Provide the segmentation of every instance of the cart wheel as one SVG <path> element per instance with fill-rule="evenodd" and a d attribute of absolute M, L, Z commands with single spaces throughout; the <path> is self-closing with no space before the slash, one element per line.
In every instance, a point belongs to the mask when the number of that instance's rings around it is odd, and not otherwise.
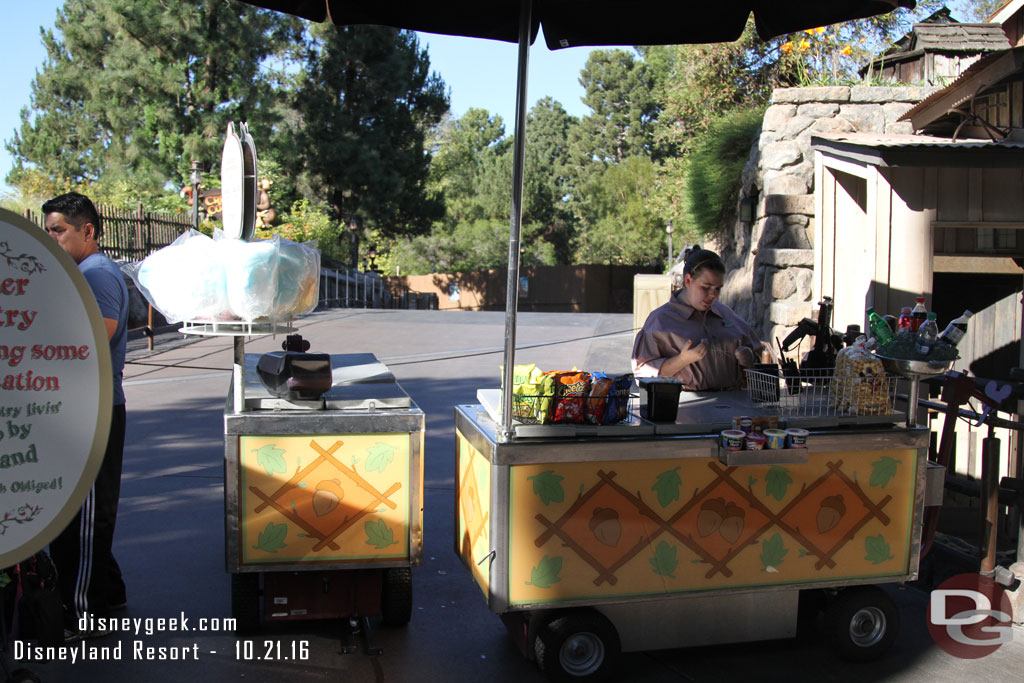
<path fill-rule="evenodd" d="M 397 627 L 405 626 L 410 621 L 412 610 L 412 584 L 411 569 L 406 567 L 384 569 L 383 574 L 381 601 L 381 609 L 384 626 Z"/>
<path fill-rule="evenodd" d="M 868 661 L 880 657 L 892 646 L 898 634 L 900 623 L 899 611 L 890 596 L 876 586 L 864 586 L 842 590 L 827 607 L 825 615 L 825 628 L 832 646 L 841 658 L 853 661 Z"/>
<path fill-rule="evenodd" d="M 27 669 L 17 669 L 11 672 L 10 672 L 6 680 L 6 683 L 41 683 L 41 680 L 37 674 Z"/>
<path fill-rule="evenodd" d="M 231 575 L 231 614 L 235 621 L 235 632 L 241 634 L 249 634 L 257 632 L 260 626 L 259 599 L 259 575 L 255 573 L 237 573 Z"/>
<path fill-rule="evenodd" d="M 614 626 L 601 614 L 592 610 L 573 612 L 556 617 L 540 629 L 534 642 L 534 653 L 539 667 L 548 679 L 554 681 L 598 681 L 606 679 L 611 673 L 620 655 L 620 641 Z"/>

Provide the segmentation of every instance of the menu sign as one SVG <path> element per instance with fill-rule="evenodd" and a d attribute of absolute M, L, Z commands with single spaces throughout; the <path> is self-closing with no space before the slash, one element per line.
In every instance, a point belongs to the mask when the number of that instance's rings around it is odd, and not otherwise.
<path fill-rule="evenodd" d="M 101 315 L 89 286 L 72 259 L 43 230 L 10 211 L 0 210 L 0 567 L 12 566 L 41 549 L 66 527 L 80 507 L 92 485 L 105 451 L 112 408 L 112 378 L 109 348 Z"/>

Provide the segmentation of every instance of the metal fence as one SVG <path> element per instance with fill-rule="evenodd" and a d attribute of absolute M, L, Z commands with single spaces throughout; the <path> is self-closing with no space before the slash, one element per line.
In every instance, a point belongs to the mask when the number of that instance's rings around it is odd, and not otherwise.
<path fill-rule="evenodd" d="M 103 223 L 103 231 L 100 241 L 100 250 L 112 259 L 122 261 L 137 261 L 170 244 L 179 236 L 191 227 L 191 220 L 187 214 L 152 213 L 144 211 L 141 204 L 134 210 L 120 209 L 97 203 L 97 210 Z M 43 228 L 45 219 L 41 214 L 26 209 L 24 216 Z"/>
<path fill-rule="evenodd" d="M 415 292 L 399 284 L 382 279 L 377 273 L 361 272 L 356 268 L 341 267 L 339 268 L 321 268 L 319 306 L 326 308 L 336 307 L 353 308 L 391 308 L 433 310 L 438 310 L 438 298 L 435 293 Z"/>
<path fill-rule="evenodd" d="M 97 204 L 97 208 L 103 223 L 100 250 L 113 260 L 123 261 L 139 261 L 171 243 L 192 226 L 189 215 L 145 212 L 140 204 L 136 210 L 128 210 Z M 362 272 L 355 268 L 321 268 L 319 307 L 374 308 L 437 308 L 436 296 L 402 290 L 395 285 L 386 283 L 378 274 Z M 45 216 L 27 209 L 23 215 L 41 228 L 45 226 Z"/>

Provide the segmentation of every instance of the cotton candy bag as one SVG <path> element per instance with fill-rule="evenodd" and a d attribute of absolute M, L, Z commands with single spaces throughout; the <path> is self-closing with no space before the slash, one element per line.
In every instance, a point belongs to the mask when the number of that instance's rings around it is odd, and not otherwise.
<path fill-rule="evenodd" d="M 231 317 L 224 267 L 219 258 L 212 239 L 195 230 L 189 230 L 169 245 L 152 254 L 142 261 L 124 265 L 121 270 L 129 275 L 146 300 L 171 323 L 186 320 L 212 321 L 225 320 Z"/>

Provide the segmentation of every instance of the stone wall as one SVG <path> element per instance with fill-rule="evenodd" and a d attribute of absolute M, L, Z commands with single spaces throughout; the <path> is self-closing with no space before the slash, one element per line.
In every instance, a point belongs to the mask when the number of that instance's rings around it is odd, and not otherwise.
<path fill-rule="evenodd" d="M 817 305 L 813 298 L 814 167 L 810 136 L 823 133 L 851 133 L 855 132 L 909 134 L 913 132 L 909 122 L 897 122 L 898 117 L 939 88 L 843 86 L 837 87 L 791 88 L 776 90 L 765 114 L 761 130 L 742 175 L 740 201 L 755 201 L 754 220 L 750 224 L 736 220 L 732 230 L 710 247 L 719 249 L 730 271 L 722 299 L 753 324 L 766 341 L 783 340 L 802 317 L 811 317 Z"/>

